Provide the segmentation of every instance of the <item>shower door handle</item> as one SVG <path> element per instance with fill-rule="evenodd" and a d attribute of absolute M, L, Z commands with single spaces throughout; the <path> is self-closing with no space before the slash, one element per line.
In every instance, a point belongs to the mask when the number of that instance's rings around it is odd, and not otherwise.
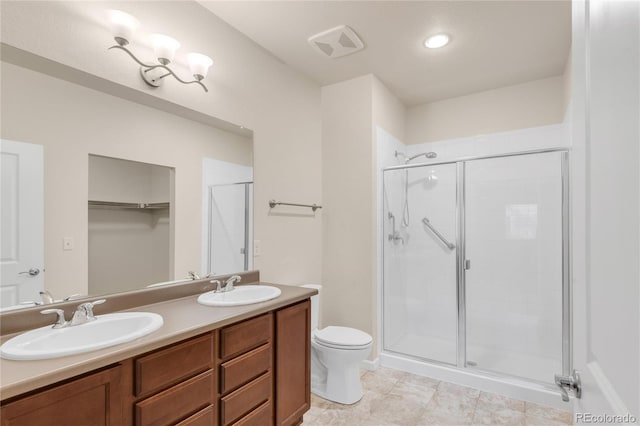
<path fill-rule="evenodd" d="M 471 266 L 471 264 L 470 259 L 469 261 L 468 259 L 464 261 L 464 269 L 466 270 L 470 270 Z"/>

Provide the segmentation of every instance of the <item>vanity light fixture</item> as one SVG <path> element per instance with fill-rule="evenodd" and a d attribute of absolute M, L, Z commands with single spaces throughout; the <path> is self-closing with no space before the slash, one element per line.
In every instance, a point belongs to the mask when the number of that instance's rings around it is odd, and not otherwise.
<path fill-rule="evenodd" d="M 425 47 L 432 49 L 441 48 L 448 44 L 450 39 L 448 35 L 443 33 L 438 33 L 440 34 L 435 34 L 427 38 L 424 43 Z"/>
<path fill-rule="evenodd" d="M 140 24 L 136 18 L 124 12 L 117 10 L 110 10 L 109 15 L 113 36 L 117 44 L 108 49 L 121 49 L 140 65 L 140 75 L 146 83 L 153 87 L 159 87 L 167 76 L 172 75 L 175 79 L 184 84 L 198 84 L 208 93 L 207 87 L 202 82 L 213 62 L 208 56 L 198 53 L 189 53 L 187 57 L 190 69 L 195 80 L 189 81 L 183 80 L 168 66 L 173 59 L 177 50 L 181 46 L 178 41 L 166 35 L 160 34 L 152 34 L 150 38 L 158 63 L 145 63 L 141 61 L 126 47 L 131 39 L 133 34 Z"/>

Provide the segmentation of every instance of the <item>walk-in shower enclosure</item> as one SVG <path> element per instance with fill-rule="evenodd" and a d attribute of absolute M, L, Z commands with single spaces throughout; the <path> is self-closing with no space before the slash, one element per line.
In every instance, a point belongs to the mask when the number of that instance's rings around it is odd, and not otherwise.
<path fill-rule="evenodd" d="M 516 379 L 547 386 L 553 386 L 554 374 L 570 372 L 568 229 L 568 152 L 564 150 L 547 150 L 536 152 L 470 159 L 443 163 L 411 164 L 385 168 L 383 174 L 383 284 L 382 289 L 383 351 L 417 360 L 464 369 L 472 369 L 475 373 Z"/>

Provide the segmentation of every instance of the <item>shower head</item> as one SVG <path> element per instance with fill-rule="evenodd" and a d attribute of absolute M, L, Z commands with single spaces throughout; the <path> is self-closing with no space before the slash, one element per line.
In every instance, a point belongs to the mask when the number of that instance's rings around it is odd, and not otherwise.
<path fill-rule="evenodd" d="M 424 156 L 429 159 L 432 159 L 437 157 L 437 153 L 433 152 L 428 152 L 424 153 L 420 153 L 410 157 L 406 158 L 405 163 L 406 164 L 415 159 L 419 157 Z"/>

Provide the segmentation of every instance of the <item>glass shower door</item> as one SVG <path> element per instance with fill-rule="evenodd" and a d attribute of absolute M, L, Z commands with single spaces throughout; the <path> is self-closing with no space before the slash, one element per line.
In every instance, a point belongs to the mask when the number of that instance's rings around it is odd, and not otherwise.
<path fill-rule="evenodd" d="M 466 358 L 468 366 L 548 383 L 553 381 L 554 373 L 562 372 L 563 324 L 563 223 L 562 219 L 563 207 L 562 152 L 547 153 L 468 161 L 465 165 L 465 214 L 466 258 L 471 262 L 465 274 L 466 316 Z"/>
<path fill-rule="evenodd" d="M 251 266 L 250 243 L 252 239 L 251 232 L 251 217 L 252 183 L 238 183 L 234 184 L 215 185 L 210 187 L 209 226 L 209 259 L 208 272 L 214 272 L 218 275 L 249 270 Z"/>
<path fill-rule="evenodd" d="M 455 164 L 440 165 L 388 170 L 384 171 L 383 246 L 383 326 L 383 340 L 384 350 L 455 365 L 457 354 L 457 288 L 456 271 L 457 237 L 456 214 L 457 197 L 456 184 L 457 168 Z"/>

